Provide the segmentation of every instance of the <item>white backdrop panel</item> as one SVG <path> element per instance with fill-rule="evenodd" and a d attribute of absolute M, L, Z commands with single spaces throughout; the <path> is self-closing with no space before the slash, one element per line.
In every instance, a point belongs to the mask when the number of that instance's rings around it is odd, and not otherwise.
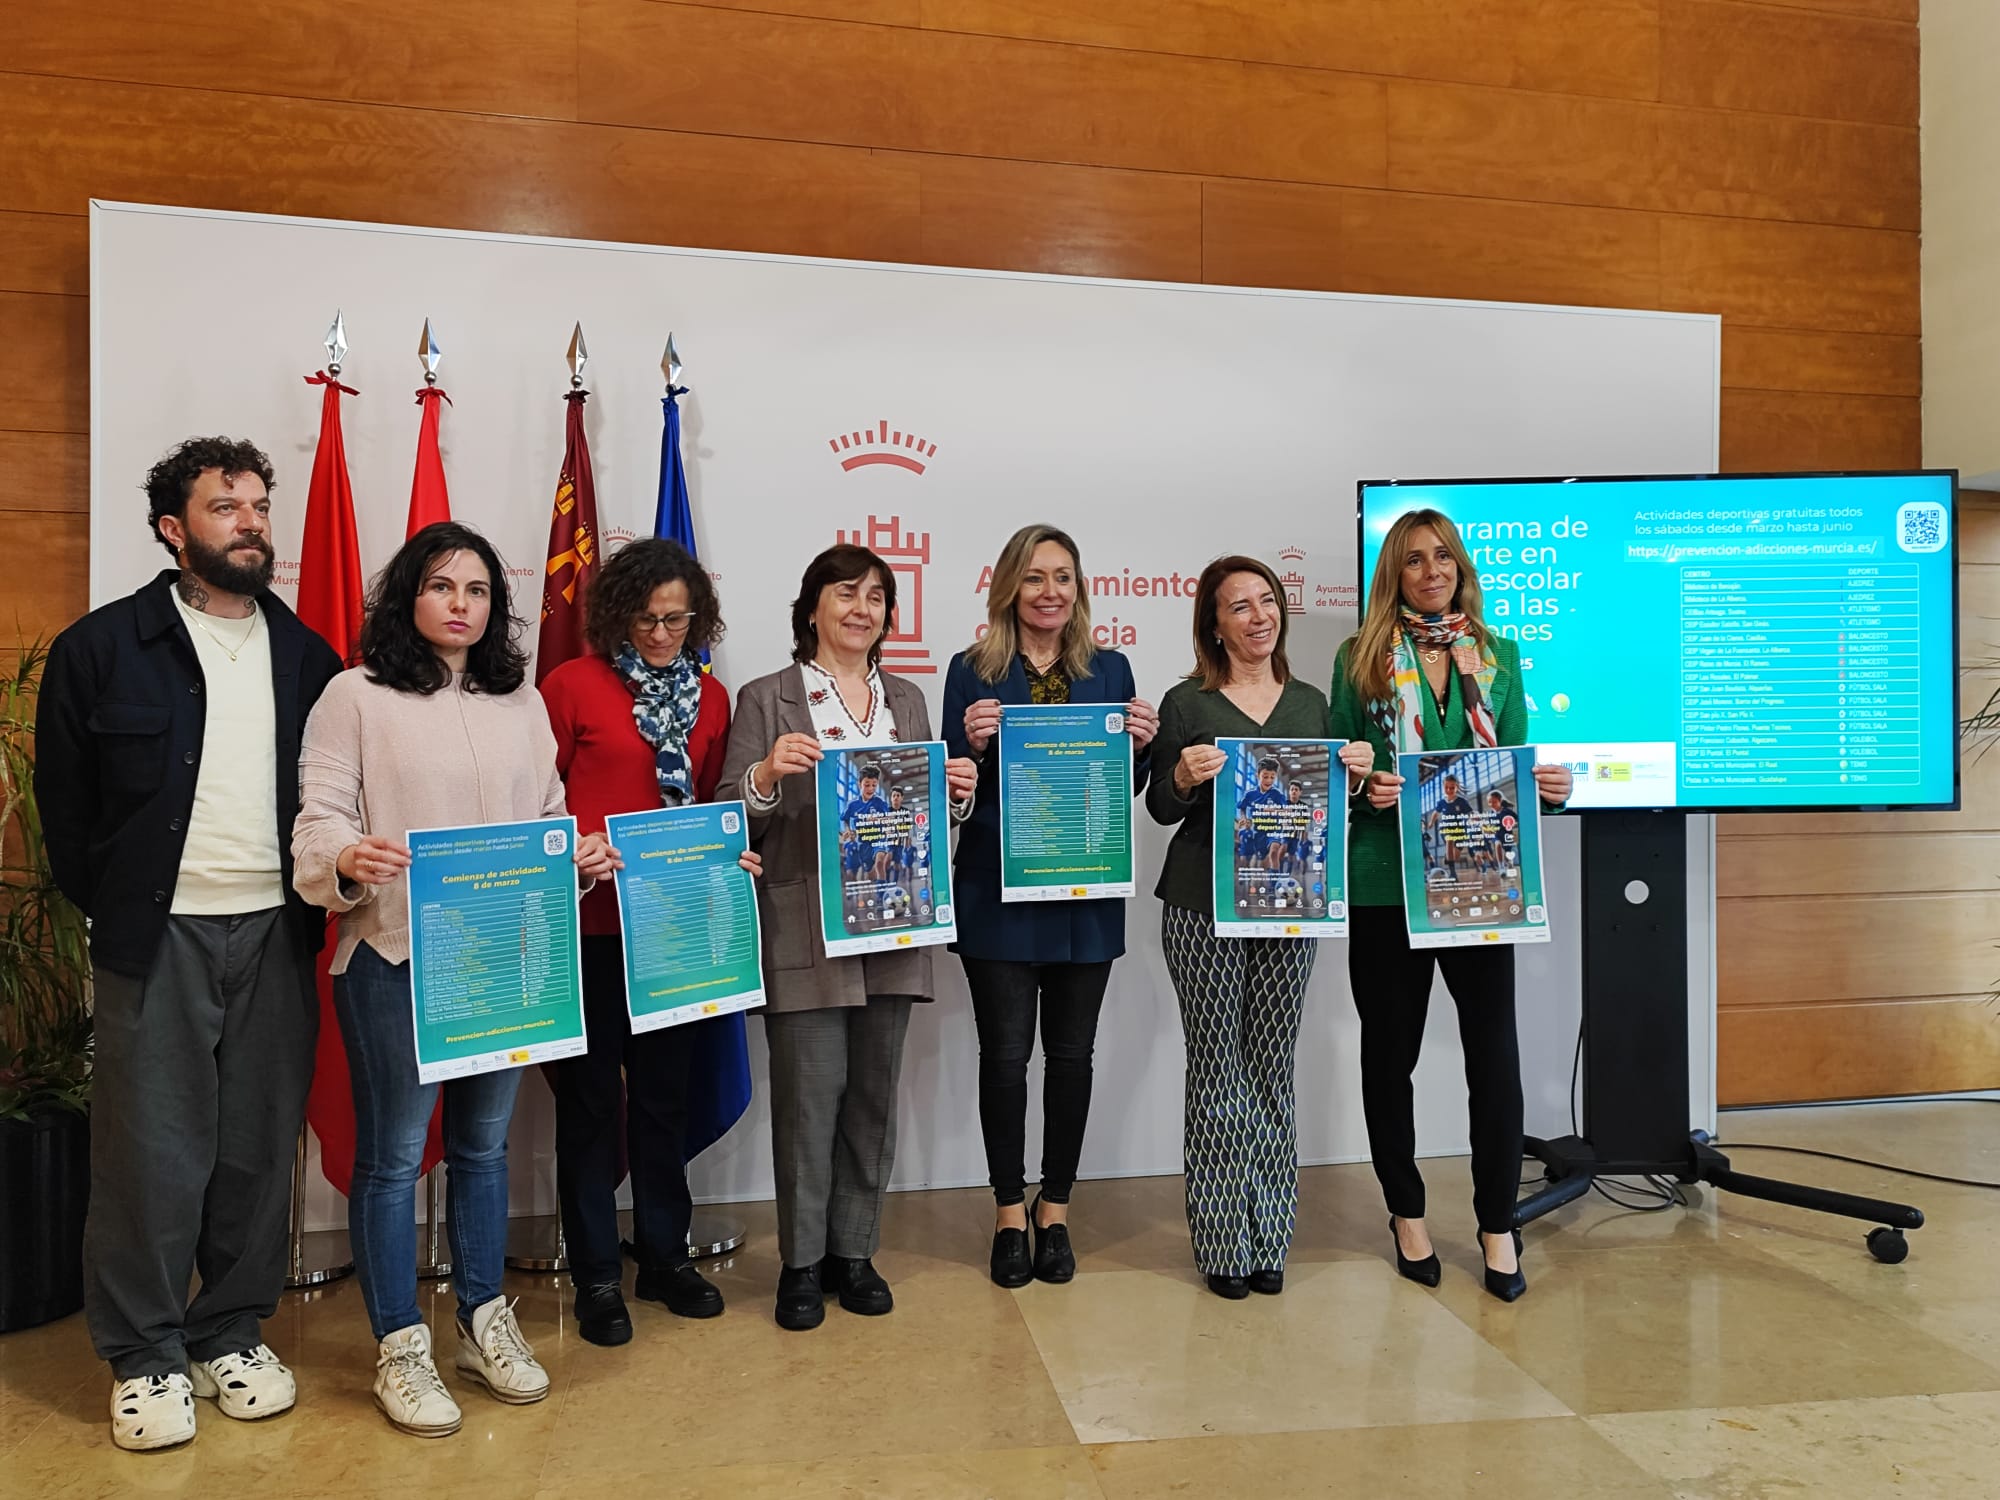
<path fill-rule="evenodd" d="M 686 446 L 701 557 L 717 578 L 729 629 L 716 669 L 734 687 L 786 660 L 788 606 L 805 561 L 845 530 L 893 556 L 905 596 L 902 624 L 936 713 L 943 666 L 985 618 L 981 573 L 1015 526 L 1046 518 L 1078 537 L 1105 640 L 1130 654 L 1143 693 L 1157 701 L 1190 660 L 1187 589 L 1212 556 L 1242 550 L 1271 560 L 1295 594 L 1290 660 L 1318 684 L 1355 616 L 1357 478 L 1705 471 L 1716 463 L 1719 325 L 1713 317 L 1119 282 L 691 251 L 98 203 L 92 207 L 92 604 L 134 589 L 166 562 L 146 527 L 138 480 L 162 450 L 193 432 L 248 435 L 273 455 L 281 593 L 293 592 L 320 393 L 302 383 L 336 307 L 348 327 L 346 434 L 365 567 L 377 569 L 403 537 L 416 427 L 414 346 L 427 316 L 443 349 L 443 444 L 455 515 L 488 531 L 510 564 L 520 614 L 535 611 L 562 435 L 563 351 L 578 319 L 590 346 L 588 417 L 602 525 L 610 545 L 651 530 L 658 473 L 662 346 L 671 328 L 687 361 Z M 1140 897 L 1105 1009 L 1085 1175 L 1177 1172 L 1181 1165 L 1182 1036 L 1159 950 L 1157 903 Z M 940 999 L 913 1023 L 902 1091 L 898 1186 L 983 1183 L 973 1030 L 957 961 L 939 954 Z M 1521 1029 L 1530 1132 L 1563 1134 L 1579 997 L 1577 829 L 1557 819 L 1549 838 L 1555 943 L 1520 954 Z M 1343 943 L 1321 953 L 1299 1051 L 1301 1159 L 1316 1162 L 1366 1157 Z M 1691 819 L 1691 1123 L 1713 1125 L 1711 829 Z M 1463 1076 L 1451 1008 L 1440 987 L 1418 1083 L 1420 1149 L 1464 1149 Z M 761 1023 L 750 1022 L 759 1096 L 749 1119 L 697 1164 L 696 1191 L 711 1200 L 770 1194 Z M 531 1080 L 513 1134 L 516 1211 L 554 1206 L 550 1100 Z M 1138 867 L 1151 883 L 1166 836 L 1142 816 Z M 338 1220 L 338 1199 L 319 1188 L 314 1221 Z M 851 460 L 891 449 L 910 466 Z"/>

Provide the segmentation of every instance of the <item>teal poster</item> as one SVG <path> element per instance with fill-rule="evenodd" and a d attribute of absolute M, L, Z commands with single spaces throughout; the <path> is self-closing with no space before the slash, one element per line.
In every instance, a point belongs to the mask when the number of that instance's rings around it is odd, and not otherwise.
<path fill-rule="evenodd" d="M 749 841 L 743 802 L 728 802 L 667 807 L 607 817 L 606 836 L 624 863 L 616 875 L 628 1014 L 635 1034 L 747 1009 L 764 1003 L 755 879 L 738 863 Z"/>
<path fill-rule="evenodd" d="M 419 1081 L 424 1084 L 574 1056 L 587 1050 L 582 1002 L 575 819 L 564 817 L 521 822 L 411 831 L 408 887 L 412 990 Z"/>
<path fill-rule="evenodd" d="M 1133 751 L 1122 704 L 1005 705 L 998 735 L 1002 902 L 1130 897 L 1136 893 L 1133 866 Z"/>
<path fill-rule="evenodd" d="M 820 917 L 825 951 L 832 957 L 951 942 L 956 938 L 948 841 L 949 811 L 944 769 L 946 747 L 940 741 L 829 749 L 815 769 L 818 824 Z"/>
<path fill-rule="evenodd" d="M 1397 768 L 1404 781 L 1399 806 L 1406 919 L 1412 948 L 1535 943 L 1550 941 L 1542 865 L 1539 799 L 1532 773 L 1537 751 L 1527 746 L 1399 754 Z"/>
<path fill-rule="evenodd" d="M 1345 741 L 1218 738 L 1214 744 L 1230 758 L 1215 782 L 1213 892 L 1216 935 L 1227 937 L 1339 937 L 1347 934 L 1345 775 L 1336 758 Z"/>

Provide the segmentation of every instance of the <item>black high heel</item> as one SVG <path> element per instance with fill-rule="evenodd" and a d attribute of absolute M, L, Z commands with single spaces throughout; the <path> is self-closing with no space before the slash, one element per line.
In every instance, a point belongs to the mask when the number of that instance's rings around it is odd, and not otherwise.
<path fill-rule="evenodd" d="M 1036 1280 L 1053 1284 L 1067 1284 L 1075 1276 L 1076 1264 L 1065 1221 L 1043 1226 L 1038 1218 L 1042 1199 L 1039 1192 L 1029 1215 L 1034 1232 L 1033 1274 Z"/>
<path fill-rule="evenodd" d="M 1476 1235 L 1475 1242 L 1482 1260 L 1484 1286 L 1487 1292 L 1505 1303 L 1513 1303 L 1528 1290 L 1525 1276 L 1518 1266 L 1523 1247 L 1520 1230 L 1512 1230 L 1512 1236 L 1517 1255 L 1517 1269 L 1512 1272 L 1500 1272 L 1485 1262 L 1484 1234 Z"/>
<path fill-rule="evenodd" d="M 1441 1279 L 1441 1263 L 1435 1252 L 1420 1261 L 1412 1261 L 1403 1254 L 1396 1231 L 1396 1216 L 1390 1215 L 1389 1222 L 1398 1274 L 1406 1279 L 1429 1288 L 1437 1288 Z"/>

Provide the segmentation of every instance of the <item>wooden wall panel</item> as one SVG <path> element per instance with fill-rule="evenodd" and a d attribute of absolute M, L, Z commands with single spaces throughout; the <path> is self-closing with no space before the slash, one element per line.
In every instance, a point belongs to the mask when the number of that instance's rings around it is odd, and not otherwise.
<path fill-rule="evenodd" d="M 1813 392 L 1725 389 L 1722 400 L 1722 469 L 1728 471 L 1753 473 L 1792 470 L 1836 470 L 1918 466 L 1921 462 L 1921 406 L 1917 398 L 1841 395 Z"/>
<path fill-rule="evenodd" d="M 1860 16 L 1845 18 L 1731 0 L 1663 0 L 1660 74 L 1664 101 L 1707 107 L 1903 125 L 1918 115 L 1918 55 L 1915 28 Z"/>
<path fill-rule="evenodd" d="M 1662 306 L 1677 310 L 1701 310 L 1721 314 L 1726 323 L 1796 329 L 1917 335 L 1920 330 L 1919 238 L 1913 233 L 1723 218 L 1668 215 L 1661 219 Z"/>
<path fill-rule="evenodd" d="M 1781 1006 L 1727 1011 L 1718 1016 L 1718 1095 L 1729 1104 L 1783 1103 L 1802 1099 L 1872 1098 L 1908 1092 L 1911 1075 L 1925 1079 L 1924 1092 L 1989 1090 L 2000 1075 L 2000 1011 L 1986 994 L 1862 1002 L 1843 1005 Z"/>
<path fill-rule="evenodd" d="M 105 0 L 0 12 L 0 548 L 32 561 L 9 596 L 21 628 L 54 627 L 84 608 L 85 551 L 47 543 L 78 524 L 87 493 L 87 200 L 100 198 L 697 246 L 1235 284 L 1703 311 L 1723 318 L 1722 458 L 1729 468 L 1876 467 L 1915 462 L 1920 411 L 1915 0 L 1127 0 L 545 0 L 539 4 L 317 0 L 261 10 L 235 0 Z M 1975 1072 L 1982 1044 L 1960 1034 L 1986 985 L 1960 927 L 1993 919 L 1987 873 L 2000 831 L 2000 760 L 1968 771 L 1965 811 L 1948 817 L 1722 820 L 1724 1087 L 1760 1099 L 1948 1084 Z M 1999 658 L 2000 565 L 2000 525 L 1970 532 L 1968 660 Z"/>
<path fill-rule="evenodd" d="M 1195 282 L 1202 281 L 1203 185 L 1194 178 L 949 156 L 919 157 L 921 188 L 921 259 L 927 263 L 1093 276 Z"/>
<path fill-rule="evenodd" d="M 10 575 L 4 605 L 0 605 L 0 628 L 14 633 L 14 639 L 50 638 L 77 615 L 76 603 L 86 597 L 88 585 L 88 554 L 83 520 L 69 517 L 59 523 L 66 537 L 54 530 L 57 524 L 47 512 L 0 509 L 0 556 L 9 559 Z"/>
<path fill-rule="evenodd" d="M 0 208 L 81 214 L 92 197 L 506 231 L 897 260 L 918 258 L 919 177 L 913 161 L 810 145 L 400 109 L 16 76 L 0 92 L 0 138 L 20 145 L 0 179 Z"/>
<path fill-rule="evenodd" d="M 88 431 L 89 397 L 88 303 L 84 297 L 23 293 L 0 293 L 0 401 L 0 411 L 9 430 L 80 433 Z"/>
<path fill-rule="evenodd" d="M 0 291 L 81 294 L 88 293 L 88 247 L 87 220 L 75 215 L 0 212 Z"/>
<path fill-rule="evenodd" d="M 67 544 L 82 546 L 87 540 L 80 522 L 69 518 L 86 516 L 89 510 L 88 435 L 83 433 L 0 431 L 0 509 L 36 513 L 64 531 Z"/>
<path fill-rule="evenodd" d="M 1917 337 L 1769 329 L 1737 325 L 1726 327 L 1723 348 L 1723 382 L 1726 386 L 1773 391 L 1811 391 L 1917 397 L 1921 388 L 1921 344 Z"/>
<path fill-rule="evenodd" d="M 0 60 L 17 72 L 298 98 L 399 104 L 432 109 L 575 119 L 576 106 L 576 0 L 541 0 L 495 7 L 490 0 L 287 0 L 281 5 L 254 8 L 229 0 L 95 0 L 87 7 L 19 3 L 0 8 Z"/>
<path fill-rule="evenodd" d="M 632 0 L 580 0 L 583 39 L 579 68 L 583 117 L 608 123 L 1076 164 L 1335 183 L 1376 184 L 1382 181 L 1383 85 L 1379 80 L 1323 71 L 859 25 Z"/>
<path fill-rule="evenodd" d="M 924 25 L 941 29 L 1141 50 L 1645 100 L 1659 97 L 1659 0 L 1427 0 L 1413 5 L 1375 0 L 1125 0 L 1118 5 L 1052 4 L 1047 0 L 923 0 Z M 763 8 L 792 10 L 794 0 L 774 0 Z"/>

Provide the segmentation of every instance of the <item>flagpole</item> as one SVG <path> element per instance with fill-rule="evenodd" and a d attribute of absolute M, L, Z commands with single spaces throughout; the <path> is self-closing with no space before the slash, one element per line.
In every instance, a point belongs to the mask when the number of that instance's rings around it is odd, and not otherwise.
<path fill-rule="evenodd" d="M 704 1260 L 731 1253 L 743 1244 L 746 1234 L 743 1221 L 729 1214 L 698 1203 L 692 1210 L 688 1235 L 690 1260 Z M 689 394 L 689 388 L 680 382 L 685 368 L 672 331 L 670 331 L 660 366 L 666 385 L 666 400 L 672 403 L 678 396 Z"/>
<path fill-rule="evenodd" d="M 308 1128 L 302 1119 L 296 1145 L 289 1220 L 289 1240 L 285 1285 L 290 1291 L 322 1287 L 355 1272 L 355 1264 L 343 1232 L 330 1232 L 315 1249 L 319 1254 L 307 1255 L 304 1202 L 307 1182 Z M 348 346 L 342 312 L 339 310 L 323 341 L 328 357 L 324 373 L 337 383 Z"/>

